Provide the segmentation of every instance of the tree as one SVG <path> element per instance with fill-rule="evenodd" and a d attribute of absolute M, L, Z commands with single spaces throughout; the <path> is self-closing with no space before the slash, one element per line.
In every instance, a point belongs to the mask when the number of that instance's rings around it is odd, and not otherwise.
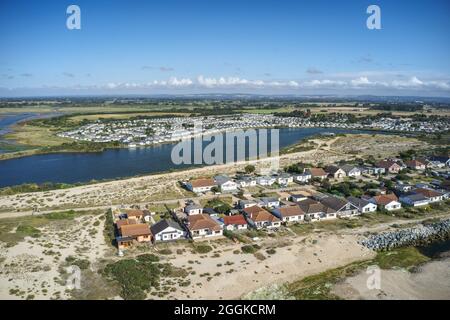
<path fill-rule="evenodd" d="M 244 170 L 246 170 L 244 171 L 248 174 L 255 172 L 256 169 L 254 165 L 247 165 Z"/>
<path fill-rule="evenodd" d="M 321 187 L 327 190 L 328 190 L 332 187 L 331 186 L 329 179 L 324 179 L 321 183 Z"/>

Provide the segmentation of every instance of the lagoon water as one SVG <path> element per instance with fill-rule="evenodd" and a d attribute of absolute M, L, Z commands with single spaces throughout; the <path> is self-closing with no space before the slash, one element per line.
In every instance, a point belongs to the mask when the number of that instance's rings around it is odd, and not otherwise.
<path fill-rule="evenodd" d="M 42 183 L 46 182 L 69 183 L 88 182 L 92 180 L 108 180 L 182 169 L 194 166 L 190 164 L 174 165 L 170 157 L 175 143 L 152 146 L 144 148 L 126 149 L 112 149 L 97 153 L 63 153 L 39 155 L 0 161 L 0 187 L 16 185 L 27 183 Z M 286 128 L 279 130 L 280 149 L 298 142 L 309 137 L 327 132 L 338 133 L 361 133 L 365 131 L 337 129 L 313 128 L 296 128 L 290 129 Z M 204 146 L 210 142 L 204 142 Z"/>

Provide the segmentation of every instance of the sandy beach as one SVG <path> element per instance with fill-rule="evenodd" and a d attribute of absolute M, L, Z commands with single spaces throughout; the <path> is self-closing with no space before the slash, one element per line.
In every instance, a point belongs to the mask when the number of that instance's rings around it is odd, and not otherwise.
<path fill-rule="evenodd" d="M 380 289 L 368 289 L 366 283 L 368 275 L 364 272 L 347 279 L 342 283 L 337 285 L 333 288 L 333 293 L 345 299 L 354 300 L 450 300 L 450 258 L 440 260 L 432 261 L 420 267 L 417 271 L 412 273 L 402 269 L 396 270 L 381 270 L 381 276 Z"/>

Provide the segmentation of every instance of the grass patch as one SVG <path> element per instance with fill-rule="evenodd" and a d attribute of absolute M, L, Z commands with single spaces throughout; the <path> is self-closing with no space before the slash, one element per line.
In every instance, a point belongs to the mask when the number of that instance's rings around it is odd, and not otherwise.
<path fill-rule="evenodd" d="M 315 227 L 313 224 L 309 223 L 296 223 L 288 227 L 296 234 L 301 236 L 309 234 L 314 231 Z"/>
<path fill-rule="evenodd" d="M 418 248 L 412 247 L 407 247 L 389 251 L 379 252 L 374 260 L 374 264 L 378 265 L 382 269 L 402 268 L 409 269 L 416 266 L 429 261 L 430 259 L 419 252 Z"/>

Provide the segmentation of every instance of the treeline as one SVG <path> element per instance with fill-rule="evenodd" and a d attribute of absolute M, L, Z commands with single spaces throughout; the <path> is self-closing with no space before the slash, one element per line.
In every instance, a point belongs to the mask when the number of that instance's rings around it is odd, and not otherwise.
<path fill-rule="evenodd" d="M 98 142 L 76 141 L 78 142 L 64 143 L 60 145 L 44 147 L 41 150 L 45 152 L 58 152 L 62 151 L 71 152 L 69 151 L 78 152 L 101 152 L 109 148 L 118 148 L 122 146 L 120 142 L 115 141 L 107 142 Z"/>
<path fill-rule="evenodd" d="M 369 109 L 373 110 L 392 111 L 414 112 L 422 111 L 424 110 L 424 106 L 419 104 L 374 104 L 376 105 L 371 105 L 370 104 Z"/>

